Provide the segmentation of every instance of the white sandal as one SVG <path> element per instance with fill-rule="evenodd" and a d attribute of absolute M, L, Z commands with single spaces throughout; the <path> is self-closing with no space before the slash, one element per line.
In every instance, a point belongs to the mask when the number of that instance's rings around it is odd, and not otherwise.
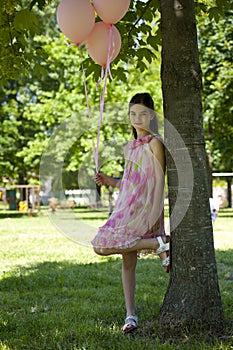
<path fill-rule="evenodd" d="M 164 252 L 169 252 L 170 246 L 169 241 L 168 243 L 164 243 L 161 236 L 157 236 L 159 237 L 156 237 L 158 241 L 159 245 L 159 247 L 156 251 L 156 254 L 159 255 Z M 163 260 L 161 262 L 163 267 L 166 268 L 167 268 L 167 272 L 169 271 L 170 259 L 170 257 L 168 256 Z"/>
<path fill-rule="evenodd" d="M 169 267 L 170 263 L 170 257 L 169 256 L 167 257 L 163 260 L 162 261 L 162 266 L 165 267 Z"/>
<path fill-rule="evenodd" d="M 122 328 L 122 332 L 126 334 L 126 333 L 130 333 L 136 329 L 138 325 L 138 317 L 135 315 L 130 315 L 126 317 L 124 326 Z"/>
<path fill-rule="evenodd" d="M 156 251 L 156 254 L 159 255 L 164 252 L 169 251 L 169 243 L 164 243 L 161 236 L 157 236 L 159 237 L 156 237 L 160 246 L 159 247 Z"/>

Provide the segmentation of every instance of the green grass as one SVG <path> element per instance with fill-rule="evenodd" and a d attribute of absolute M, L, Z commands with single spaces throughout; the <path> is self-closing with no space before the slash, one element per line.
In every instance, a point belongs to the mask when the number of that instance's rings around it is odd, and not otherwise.
<path fill-rule="evenodd" d="M 156 320 L 169 280 L 169 276 L 163 272 L 158 258 L 153 256 L 144 257 L 139 260 L 137 270 L 137 285 L 136 296 L 137 312 L 140 322 L 140 328 L 133 336 L 123 336 L 120 330 L 125 316 L 124 302 L 121 281 L 121 260 L 120 256 L 108 257 L 100 257 L 94 254 L 91 248 L 79 246 L 58 233 L 52 222 L 44 214 L 37 217 L 7 218 L 0 220 L 0 253 L 1 257 L 0 272 L 0 350 L 56 350 L 60 349 L 64 350 L 153 349 L 169 350 L 174 349 L 223 349 L 233 349 L 232 331 L 233 309 L 232 305 L 233 285 L 233 261 L 232 257 L 233 239 L 229 232 L 232 232 L 233 212 L 226 210 L 221 212 L 216 222 L 214 230 L 216 254 L 223 305 L 226 317 L 227 332 L 220 340 L 216 340 L 211 344 L 205 344 L 204 340 L 185 337 L 177 344 L 172 338 L 162 343 L 159 337 Z M 95 212 L 79 209 L 77 211 L 80 218 L 91 225 L 101 225 L 107 217 L 107 213 L 100 213 L 97 217 Z"/>

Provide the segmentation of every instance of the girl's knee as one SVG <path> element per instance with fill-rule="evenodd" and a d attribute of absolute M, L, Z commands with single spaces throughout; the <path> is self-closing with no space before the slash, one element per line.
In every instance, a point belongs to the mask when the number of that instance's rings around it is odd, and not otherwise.
<path fill-rule="evenodd" d="M 107 255 L 105 249 L 106 248 L 101 248 L 95 247 L 93 248 L 95 253 L 99 255 L 103 256 Z"/>
<path fill-rule="evenodd" d="M 101 252 L 101 248 L 94 247 L 93 249 L 96 254 L 101 255 L 102 255 Z"/>

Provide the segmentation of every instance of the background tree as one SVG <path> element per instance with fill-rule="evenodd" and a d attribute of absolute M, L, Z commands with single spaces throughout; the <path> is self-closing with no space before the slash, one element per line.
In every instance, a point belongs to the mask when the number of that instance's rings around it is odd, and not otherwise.
<path fill-rule="evenodd" d="M 233 146 L 231 141 L 233 137 L 233 130 L 232 107 L 231 97 L 233 93 L 233 88 L 232 77 L 233 67 L 231 55 L 233 48 L 232 17 L 233 13 L 232 8 L 233 3 L 231 1 L 231 9 L 224 8 L 224 16 L 220 18 L 217 22 L 210 21 L 209 17 L 205 15 L 201 16 L 199 23 L 199 40 L 200 56 L 203 73 L 203 108 L 205 136 L 210 167 L 213 172 L 232 172 L 233 168 L 233 159 L 232 161 Z M 228 192 L 228 206 L 232 208 L 232 196 L 231 185 L 232 181 L 231 177 L 226 177 Z M 210 177 L 210 187 L 212 190 L 212 177 Z"/>
<path fill-rule="evenodd" d="M 224 12 L 224 17 L 220 19 L 217 23 L 210 21 L 208 17 L 204 15 L 200 18 L 199 33 L 200 42 L 199 44 L 203 75 L 203 104 L 205 135 L 208 150 L 211 154 L 213 165 L 213 171 L 231 171 L 233 167 L 232 153 L 233 147 L 231 142 L 233 135 L 232 104 L 231 99 L 233 92 L 233 65 L 231 55 L 233 48 L 232 18 L 233 14 L 233 10 L 227 9 Z"/>

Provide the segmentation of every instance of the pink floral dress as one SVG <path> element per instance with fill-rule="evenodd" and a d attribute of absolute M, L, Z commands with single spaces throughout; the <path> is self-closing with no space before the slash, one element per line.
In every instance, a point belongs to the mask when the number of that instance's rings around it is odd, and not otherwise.
<path fill-rule="evenodd" d="M 92 241 L 93 246 L 97 247 L 112 248 L 120 248 L 120 249 L 132 247 L 137 244 L 137 241 L 143 238 L 150 238 L 165 235 L 164 228 L 164 218 L 163 203 L 155 203 L 155 191 L 156 183 L 155 168 L 158 164 L 150 148 L 149 143 L 154 136 L 148 135 L 140 139 L 131 140 L 124 148 L 125 164 L 124 174 L 121 182 L 119 195 L 113 212 L 107 221 L 104 226 L 100 227 L 97 234 Z M 161 208 L 160 213 L 160 226 L 158 230 L 152 233 L 149 232 L 150 228 L 157 222 L 158 218 L 155 217 L 155 213 L 158 206 Z"/>

